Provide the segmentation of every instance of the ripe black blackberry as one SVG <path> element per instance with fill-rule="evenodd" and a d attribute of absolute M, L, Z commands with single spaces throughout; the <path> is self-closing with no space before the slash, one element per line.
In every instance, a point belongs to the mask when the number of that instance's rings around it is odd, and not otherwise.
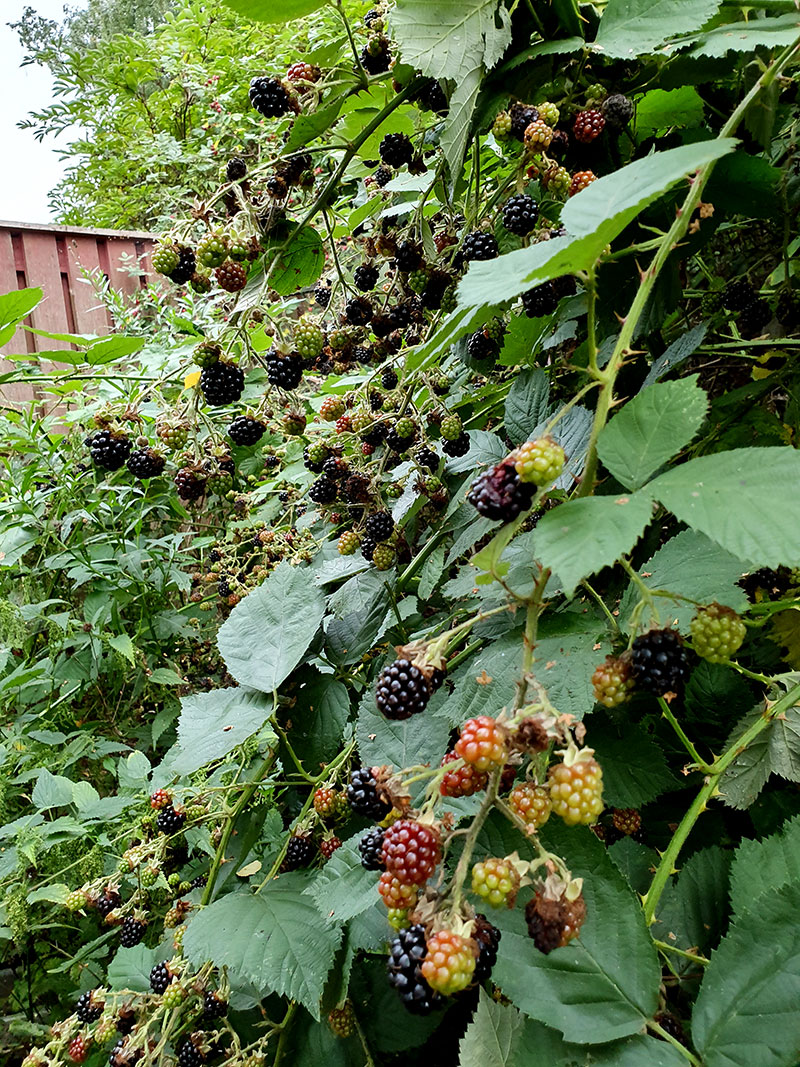
<path fill-rule="evenodd" d="M 374 288 L 379 276 L 379 268 L 372 264 L 366 263 L 362 263 L 354 270 L 353 281 L 356 288 L 363 292 L 371 291 Z"/>
<path fill-rule="evenodd" d="M 449 104 L 445 93 L 439 81 L 435 79 L 431 79 L 425 83 L 418 96 L 419 103 L 423 110 L 432 111 L 440 115 L 446 115 L 449 109 Z"/>
<path fill-rule="evenodd" d="M 372 28 L 373 24 L 377 23 L 382 21 L 382 16 L 380 12 L 373 8 L 368 11 L 363 17 L 364 25 L 368 28 Z"/>
<path fill-rule="evenodd" d="M 267 356 L 267 376 L 270 384 L 289 391 L 294 390 L 302 381 L 303 364 L 301 359 L 293 355 L 284 356 L 275 353 Z"/>
<path fill-rule="evenodd" d="M 186 246 L 179 246 L 178 251 L 179 260 L 178 264 L 175 268 L 168 276 L 171 281 L 176 284 L 184 284 L 190 281 L 196 272 L 196 258 L 193 249 Z"/>
<path fill-rule="evenodd" d="M 422 446 L 415 454 L 415 459 L 419 465 L 426 468 L 432 472 L 437 471 L 439 464 L 439 456 L 435 451 L 426 446 Z"/>
<path fill-rule="evenodd" d="M 430 310 L 438 310 L 442 305 L 445 294 L 450 286 L 452 281 L 451 275 L 444 271 L 434 271 L 429 275 L 427 284 L 420 298 L 423 308 Z"/>
<path fill-rule="evenodd" d="M 350 782 L 347 789 L 347 799 L 352 810 L 357 814 L 377 822 L 381 821 L 391 812 L 391 805 L 379 797 L 376 781 L 370 768 L 362 767 L 352 772 Z"/>
<path fill-rule="evenodd" d="M 330 285 L 326 285 L 319 283 L 314 290 L 314 298 L 317 305 L 326 309 L 330 301 L 331 293 L 331 289 Z"/>
<path fill-rule="evenodd" d="M 470 358 L 479 361 L 491 358 L 498 354 L 500 347 L 494 338 L 485 329 L 481 329 L 470 335 L 467 341 L 467 352 Z"/>
<path fill-rule="evenodd" d="M 116 1024 L 117 1031 L 123 1035 L 129 1035 L 136 1025 L 136 1015 L 130 1004 L 123 1004 L 117 1015 Z M 117 1044 L 123 1044 L 122 1041 Z"/>
<path fill-rule="evenodd" d="M 737 321 L 737 326 L 742 337 L 749 339 L 761 334 L 773 315 L 766 299 L 758 298 L 745 306 L 739 314 Z"/>
<path fill-rule="evenodd" d="M 383 388 L 387 390 L 392 390 L 398 385 L 398 377 L 397 373 L 393 367 L 387 367 L 382 371 L 380 380 Z"/>
<path fill-rule="evenodd" d="M 431 688 L 423 672 L 406 658 L 400 658 L 383 668 L 378 677 L 376 685 L 376 701 L 378 708 L 385 717 L 392 720 L 404 720 L 424 711 L 430 699 Z"/>
<path fill-rule="evenodd" d="M 415 432 L 410 435 L 401 435 L 395 428 L 391 428 L 385 435 L 385 441 L 387 446 L 393 451 L 399 454 L 409 449 L 413 444 L 416 439 L 416 434 Z"/>
<path fill-rule="evenodd" d="M 521 294 L 524 311 L 527 317 L 535 318 L 551 314 L 557 309 L 560 298 L 553 281 L 547 281 Z"/>
<path fill-rule="evenodd" d="M 239 157 L 233 157 L 228 162 L 226 166 L 226 180 L 230 182 L 243 180 L 247 173 L 247 165 L 243 159 Z"/>
<path fill-rule="evenodd" d="M 146 923 L 131 916 L 127 916 L 124 920 L 120 928 L 120 943 L 122 947 L 133 947 L 141 942 L 145 936 L 146 928 Z"/>
<path fill-rule="evenodd" d="M 132 446 L 130 441 L 126 436 L 106 430 L 101 430 L 85 441 L 89 445 L 91 459 L 95 466 L 111 471 L 117 470 L 123 466 L 131 451 Z"/>
<path fill-rule="evenodd" d="M 481 515 L 488 518 L 505 522 L 511 521 L 530 507 L 536 487 L 520 480 L 513 464 L 505 461 L 482 473 L 472 484 L 467 499 Z"/>
<path fill-rule="evenodd" d="M 639 636 L 633 641 L 631 667 L 637 686 L 658 696 L 671 692 L 679 693 L 687 679 L 690 671 L 688 658 L 679 634 L 670 628 L 662 630 L 651 630 Z"/>
<path fill-rule="evenodd" d="M 104 919 L 111 911 L 120 906 L 121 902 L 121 897 L 118 891 L 114 888 L 110 887 L 106 887 L 101 895 L 97 898 L 95 907 Z"/>
<path fill-rule="evenodd" d="M 237 416 L 230 424 L 227 431 L 228 435 L 234 444 L 243 447 L 254 445 L 260 440 L 266 430 L 266 426 L 260 421 L 249 416 Z"/>
<path fill-rule="evenodd" d="M 332 480 L 339 480 L 349 475 L 350 469 L 346 461 L 340 457 L 336 456 L 331 456 L 324 461 L 322 472 L 326 477 Z"/>
<path fill-rule="evenodd" d="M 402 133 L 390 133 L 385 135 L 380 144 L 379 151 L 382 162 L 387 165 L 395 168 L 399 168 L 411 162 L 413 155 L 413 146 L 408 136 Z"/>
<path fill-rule="evenodd" d="M 359 841 L 358 846 L 361 857 L 361 864 L 366 870 L 375 871 L 383 871 L 385 867 L 382 857 L 382 849 L 384 834 L 382 829 L 376 827 L 366 831 Z"/>
<path fill-rule="evenodd" d="M 359 326 L 364 326 L 369 322 L 373 314 L 373 308 L 371 302 L 365 297 L 354 297 L 345 304 L 344 312 L 346 320 L 350 325 Z"/>
<path fill-rule="evenodd" d="M 234 364 L 220 360 L 211 366 L 201 370 L 200 387 L 207 403 L 215 406 L 226 405 L 236 401 L 240 398 L 244 388 L 244 372 Z"/>
<path fill-rule="evenodd" d="M 756 291 L 746 278 L 730 281 L 722 291 L 721 298 L 723 306 L 731 311 L 741 311 L 756 299 Z"/>
<path fill-rule="evenodd" d="M 601 106 L 602 113 L 607 123 L 614 128 L 621 129 L 628 125 L 633 115 L 633 103 L 628 97 L 620 93 L 614 93 L 605 98 Z"/>
<path fill-rule="evenodd" d="M 166 834 L 174 834 L 181 830 L 185 822 L 186 818 L 185 813 L 177 810 L 171 805 L 161 809 L 158 813 L 156 820 L 156 825 L 159 832 Z"/>
<path fill-rule="evenodd" d="M 394 521 L 390 513 L 384 510 L 371 515 L 366 519 L 365 528 L 367 535 L 371 537 L 378 542 L 386 541 L 391 535 L 394 529 Z"/>
<path fill-rule="evenodd" d="M 205 1018 L 209 1020 L 226 1017 L 229 1006 L 227 1001 L 220 995 L 218 991 L 206 989 L 204 993 L 203 998 L 203 1014 Z"/>
<path fill-rule="evenodd" d="M 395 254 L 395 263 L 398 270 L 405 273 L 409 273 L 415 271 L 422 265 L 423 259 L 421 249 L 415 242 L 406 240 L 400 243 L 397 247 Z M 407 323 L 402 323 L 398 322 L 398 326 L 407 325 Z"/>
<path fill-rule="evenodd" d="M 257 77 L 252 79 L 249 90 L 249 97 L 252 107 L 265 117 L 280 117 L 290 110 L 292 106 L 292 99 L 288 91 L 278 78 Z"/>
<path fill-rule="evenodd" d="M 177 1049 L 177 1067 L 201 1067 L 205 1061 L 205 1057 L 200 1050 L 194 1039 L 196 1035 L 192 1034 L 181 1042 Z"/>
<path fill-rule="evenodd" d="M 372 562 L 374 553 L 378 543 L 373 538 L 363 535 L 360 544 L 360 550 L 363 558 L 369 562 Z"/>
<path fill-rule="evenodd" d="M 174 483 L 180 498 L 186 501 L 193 501 L 198 499 L 204 494 L 206 486 L 206 481 L 190 468 L 182 468 L 176 474 L 174 478 Z"/>
<path fill-rule="evenodd" d="M 384 37 L 377 38 L 373 37 L 360 53 L 360 61 L 366 72 L 373 76 L 387 71 L 391 68 L 392 56 L 389 46 L 389 41 Z"/>
<path fill-rule="evenodd" d="M 299 834 L 291 837 L 280 870 L 286 872 L 308 867 L 317 853 L 317 849 L 310 834 Z"/>
<path fill-rule="evenodd" d="M 519 236 L 526 236 L 534 230 L 539 214 L 539 207 L 537 201 L 532 197 L 526 194 L 520 193 L 510 197 L 503 206 L 503 224 L 508 231 Z"/>
<path fill-rule="evenodd" d="M 468 261 L 483 261 L 492 259 L 497 257 L 499 253 L 498 244 L 493 234 L 487 231 L 478 230 L 467 234 L 462 244 L 461 251 L 463 258 Z"/>
<path fill-rule="evenodd" d="M 109 1054 L 108 1061 L 109 1067 L 133 1067 L 144 1057 L 144 1050 L 141 1048 L 130 1048 L 126 1039 L 124 1037 L 116 1042 Z"/>
<path fill-rule="evenodd" d="M 442 446 L 443 452 L 448 456 L 452 458 L 457 458 L 467 454 L 471 446 L 471 441 L 467 432 L 463 431 L 459 437 L 454 440 L 447 440 L 443 441 Z"/>
<path fill-rule="evenodd" d="M 225 598 L 231 595 L 232 589 L 227 576 L 221 575 L 217 585 L 217 592 L 220 597 Z"/>
<path fill-rule="evenodd" d="M 523 141 L 525 131 L 529 125 L 539 119 L 539 111 L 535 106 L 527 105 L 518 102 L 513 104 L 509 110 L 509 116 L 511 121 L 510 130 L 510 135 L 519 141 Z"/>
<path fill-rule="evenodd" d="M 476 914 L 472 936 L 479 946 L 479 953 L 473 977 L 475 983 L 480 984 L 488 980 L 496 963 L 498 946 L 501 938 L 501 931 L 492 925 L 484 914 Z"/>
<path fill-rule="evenodd" d="M 164 993 L 173 980 L 173 976 L 168 967 L 165 960 L 153 966 L 150 972 L 149 981 L 152 992 L 159 995 Z"/>
<path fill-rule="evenodd" d="M 382 164 L 376 170 L 373 176 L 374 183 L 380 188 L 385 187 L 392 179 L 393 175 L 392 170 Z"/>
<path fill-rule="evenodd" d="M 127 461 L 128 469 L 134 477 L 143 480 L 158 476 L 163 472 L 165 465 L 165 458 L 150 448 L 144 448 L 132 452 Z"/>
<path fill-rule="evenodd" d="M 315 503 L 323 505 L 330 504 L 336 500 L 338 493 L 338 488 L 335 482 L 324 476 L 322 476 L 315 481 L 310 487 L 308 493 L 309 498 Z"/>
<path fill-rule="evenodd" d="M 94 991 L 86 991 L 77 1000 L 75 1012 L 80 1022 L 88 1024 L 96 1020 L 101 1016 L 104 1006 L 102 1000 L 95 1000 L 94 995 Z"/>
<path fill-rule="evenodd" d="M 421 965 L 427 954 L 427 945 L 424 925 L 415 924 L 400 932 L 391 942 L 387 967 L 389 984 L 396 990 L 404 1007 L 413 1014 L 426 1015 L 437 1008 L 443 1006 L 443 998 L 431 988 L 421 974 Z"/>

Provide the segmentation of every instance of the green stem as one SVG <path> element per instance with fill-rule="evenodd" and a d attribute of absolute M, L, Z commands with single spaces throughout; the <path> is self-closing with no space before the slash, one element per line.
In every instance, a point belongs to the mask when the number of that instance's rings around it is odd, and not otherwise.
<path fill-rule="evenodd" d="M 278 1067 L 286 1050 L 286 1045 L 290 1028 L 298 1007 L 297 1003 L 291 1001 L 280 1027 L 280 1034 L 273 1063 L 273 1067 Z"/>
<path fill-rule="evenodd" d="M 710 962 L 706 957 L 680 949 L 665 942 L 653 938 L 654 945 L 662 951 L 675 954 L 692 962 L 705 966 Z"/>
<path fill-rule="evenodd" d="M 647 1028 L 658 1034 L 664 1040 L 673 1046 L 678 1051 L 682 1054 L 693 1067 L 702 1067 L 701 1061 L 696 1057 L 683 1045 L 674 1037 L 657 1023 L 651 1020 L 647 1020 Z"/>
<path fill-rule="evenodd" d="M 460 905 L 463 886 L 470 868 L 471 861 L 477 838 L 490 811 L 496 800 L 503 768 L 499 768 L 492 773 L 483 802 L 471 825 L 468 833 L 465 838 L 463 849 L 457 865 L 449 891 L 452 900 L 450 909 L 452 914 L 456 913 Z"/>
<path fill-rule="evenodd" d="M 696 767 L 706 774 L 715 772 L 711 766 L 701 759 L 694 745 L 688 737 L 679 723 L 666 700 L 661 696 L 657 698 L 664 717 L 670 724 L 686 750 L 691 757 Z"/>

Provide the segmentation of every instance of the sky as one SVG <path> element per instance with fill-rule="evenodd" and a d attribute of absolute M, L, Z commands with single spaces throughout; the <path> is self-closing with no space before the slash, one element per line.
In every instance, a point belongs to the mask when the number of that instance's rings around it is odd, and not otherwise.
<path fill-rule="evenodd" d="M 0 219 L 21 222 L 47 222 L 51 217 L 48 202 L 48 192 L 59 180 L 63 172 L 63 166 L 55 150 L 62 138 L 47 138 L 41 143 L 36 141 L 32 132 L 18 129 L 16 124 L 31 110 L 39 110 L 52 100 L 52 80 L 49 70 L 35 65 L 20 67 L 23 54 L 16 33 L 6 24 L 19 18 L 25 6 L 32 6 L 44 17 L 60 20 L 65 0 L 0 0 L 0 99 L 3 103 L 0 109 L 0 143 L 3 149 L 3 165 L 0 169 Z"/>

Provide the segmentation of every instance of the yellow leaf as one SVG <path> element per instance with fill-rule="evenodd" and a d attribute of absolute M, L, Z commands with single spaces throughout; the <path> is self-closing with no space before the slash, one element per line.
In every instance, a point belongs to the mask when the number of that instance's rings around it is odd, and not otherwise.
<path fill-rule="evenodd" d="M 188 389 L 197 385 L 200 379 L 201 371 L 197 371 L 191 372 L 184 377 L 184 387 Z"/>

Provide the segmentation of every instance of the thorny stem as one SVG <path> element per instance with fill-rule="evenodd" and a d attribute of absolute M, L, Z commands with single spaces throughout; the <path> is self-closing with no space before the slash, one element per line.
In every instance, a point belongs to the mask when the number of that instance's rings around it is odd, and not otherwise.
<path fill-rule="evenodd" d="M 369 83 L 369 78 L 362 64 L 356 45 L 349 22 L 343 7 L 341 0 L 335 0 L 334 5 L 344 25 L 346 32 L 352 51 L 356 67 L 363 87 L 367 87 Z"/>
<path fill-rule="evenodd" d="M 473 821 L 465 838 L 463 849 L 457 865 L 449 891 L 451 898 L 450 910 L 453 915 L 457 912 L 461 902 L 462 890 L 469 869 L 477 838 L 490 811 L 497 800 L 502 768 L 497 768 L 491 775 L 485 796 L 478 812 Z"/>
<path fill-rule="evenodd" d="M 550 569 L 544 568 L 539 576 L 528 604 L 525 629 L 523 637 L 523 652 L 521 676 L 517 684 L 517 689 L 514 702 L 514 710 L 520 709 L 524 705 L 528 687 L 528 679 L 533 664 L 539 617 L 543 608 L 543 595 L 551 574 Z"/>
<path fill-rule="evenodd" d="M 686 750 L 691 757 L 696 767 L 704 773 L 714 773 L 711 767 L 705 761 L 701 759 L 694 745 L 688 737 L 677 720 L 669 705 L 663 696 L 659 696 L 658 701 L 664 717 L 670 724 Z"/>

